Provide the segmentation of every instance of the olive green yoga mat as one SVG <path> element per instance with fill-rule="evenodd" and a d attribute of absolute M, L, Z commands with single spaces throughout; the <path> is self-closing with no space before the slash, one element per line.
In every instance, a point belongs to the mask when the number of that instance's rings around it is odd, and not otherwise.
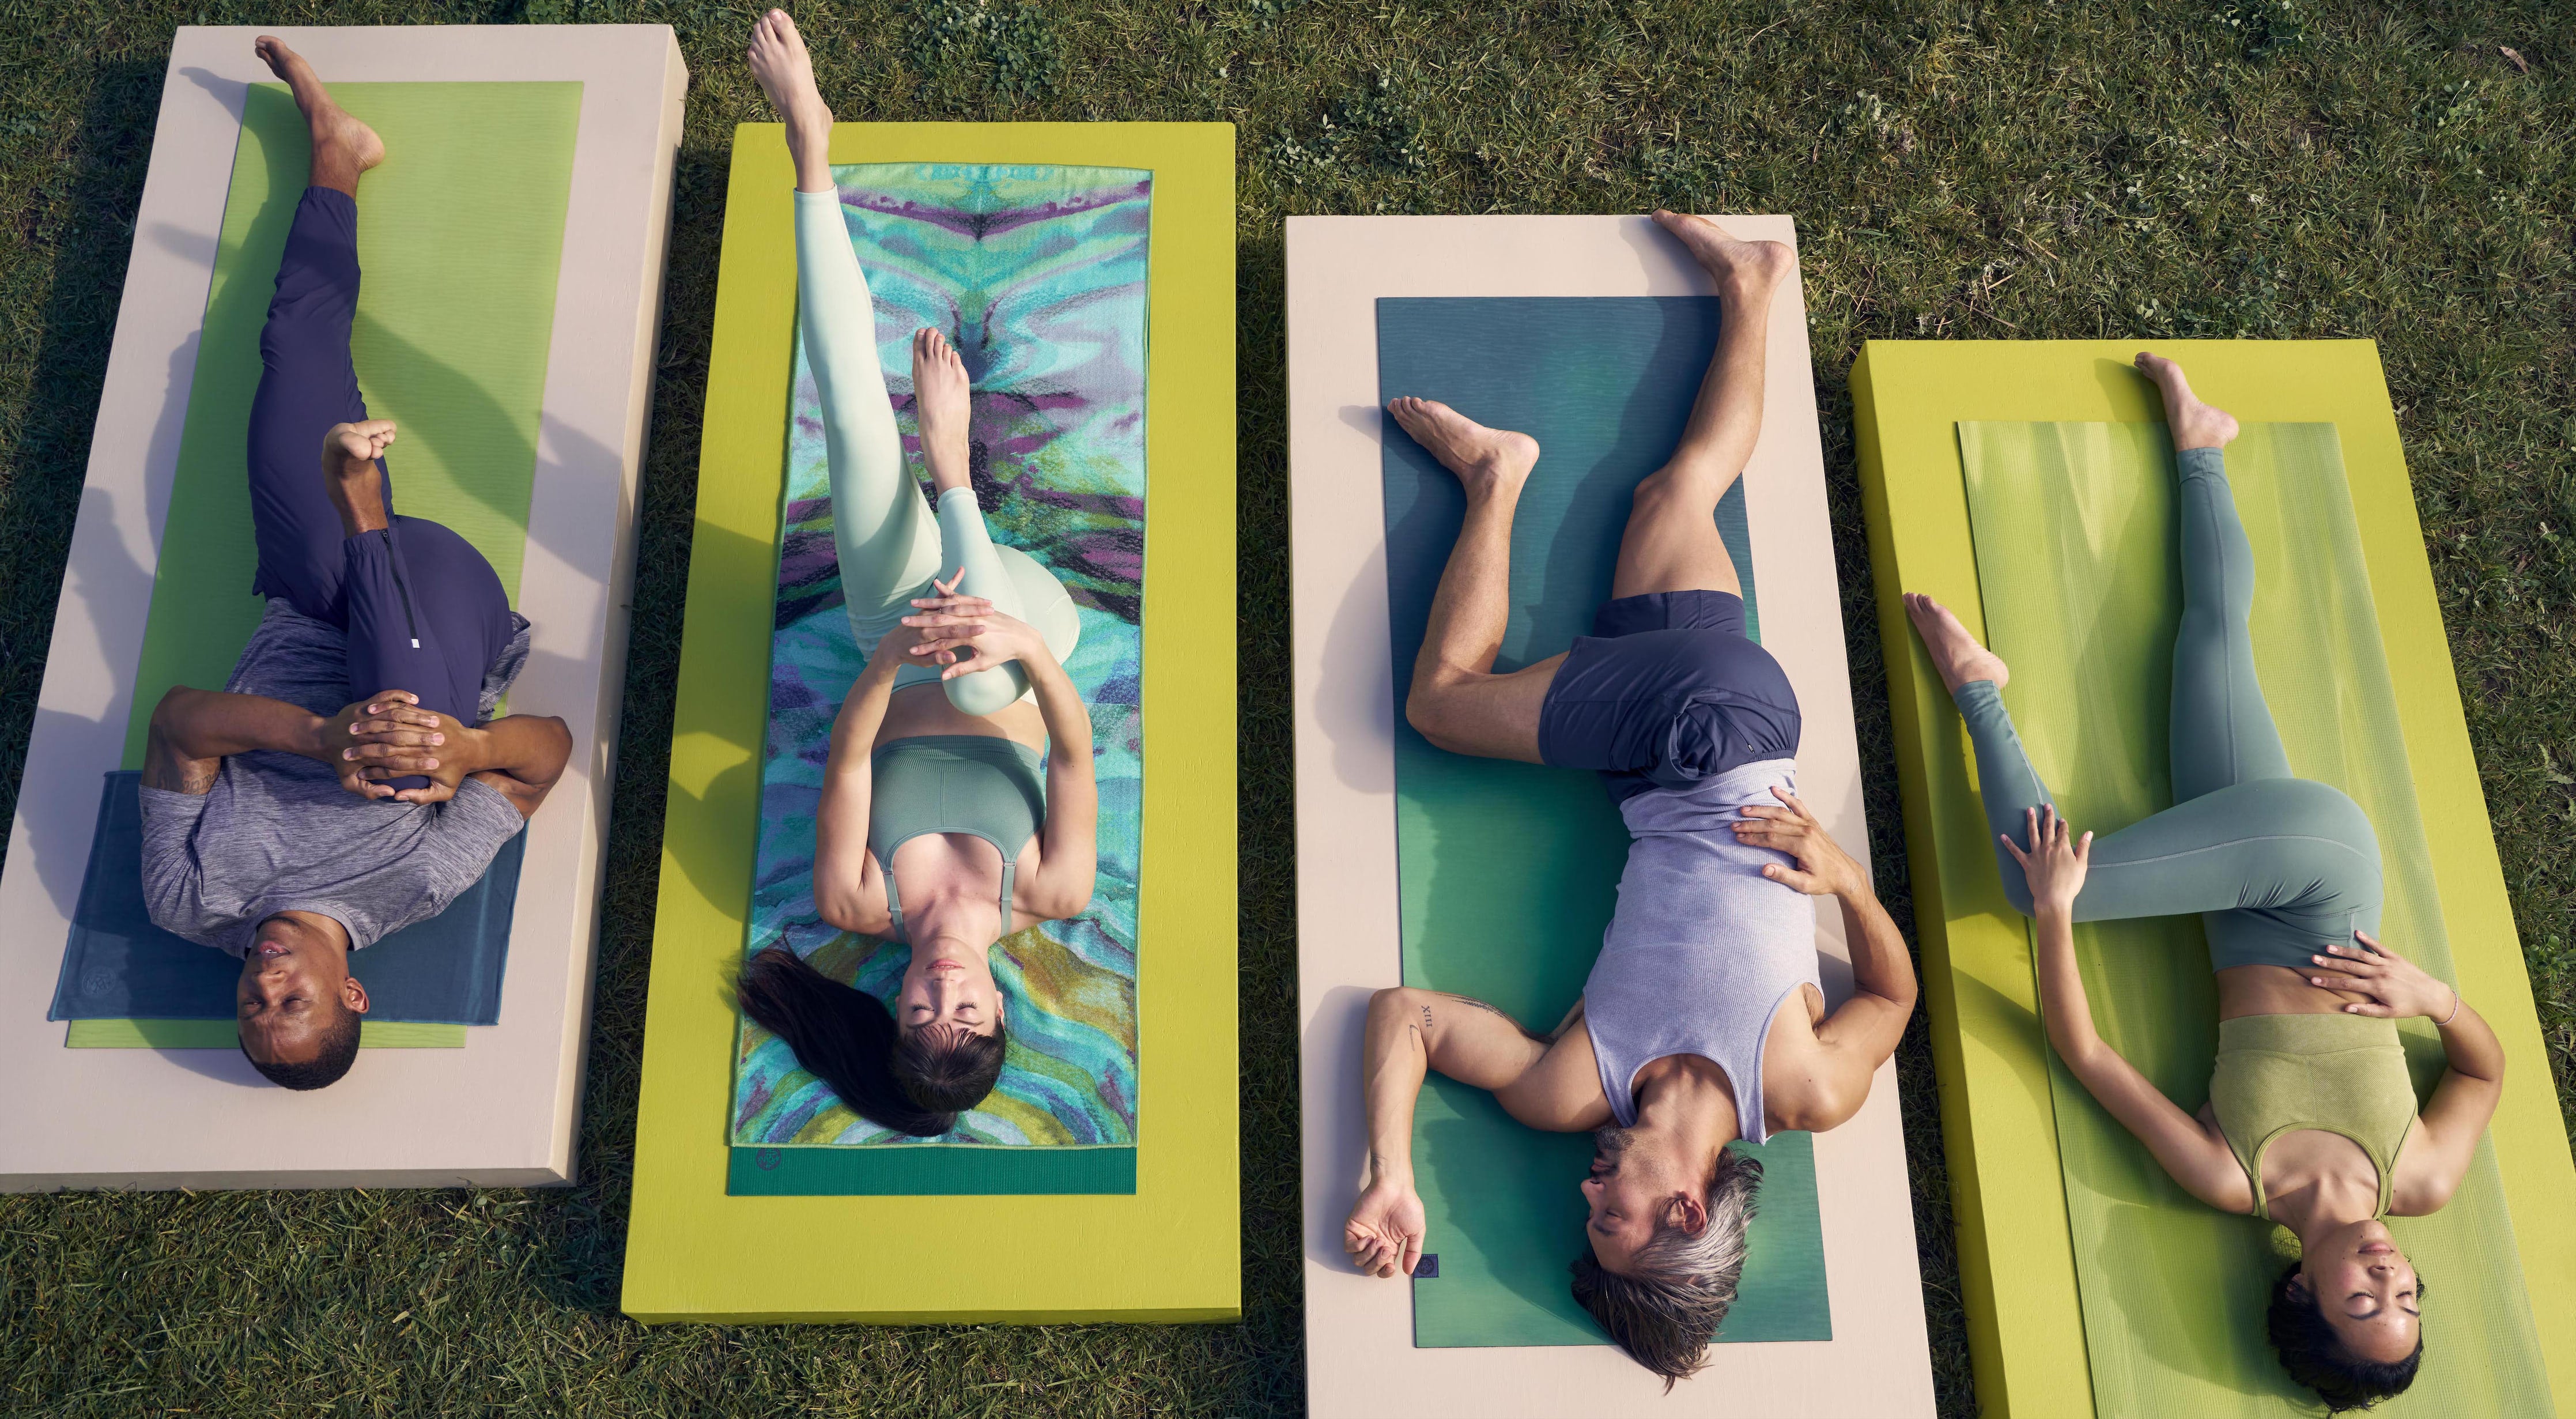
<path fill-rule="evenodd" d="M 1499 666 L 1512 669 L 1565 650 L 1606 597 L 1631 491 L 1675 445 L 1717 337 L 1714 298 L 1389 298 L 1378 302 L 1381 399 L 1407 394 L 1443 400 L 1480 421 L 1530 432 L 1545 451 L 1519 506 L 1513 537 L 1512 614 Z M 1489 1001 L 1532 1028 L 1550 1029 L 1578 998 L 1607 924 L 1629 836 L 1597 775 L 1450 754 L 1433 747 L 1397 715 L 1395 751 L 1403 980 Z M 1417 1347 L 1590 1345 L 1608 1342 L 1569 1291 L 1585 1213 L 1578 1189 L 1592 1155 L 1588 1135 L 1541 1133 L 1514 1122 L 1484 1093 L 1434 1076 L 1417 1104 L 1414 1159 L 1436 1273 L 1412 1281 Z M 1767 1170 L 1738 1299 L 1718 1339 L 1723 1342 L 1831 1339 L 1811 1137 L 1791 1132 L 1751 1150 Z M 1464 506 L 1455 480 L 1390 423 L 1383 452 L 1393 684 L 1405 685 Z M 1756 559 L 1739 485 L 1716 515 L 1753 611 Z"/>
<path fill-rule="evenodd" d="M 2162 424 L 1961 422 L 1958 426 L 1987 632 L 2013 672 L 2004 696 L 2033 762 L 2077 828 L 2112 831 L 2169 805 L 2166 740 L 2171 645 L 2180 610 L 2171 455 Z M 2253 549 L 2259 582 L 2252 623 L 2258 674 L 2295 771 L 2352 795 L 2376 825 L 2387 875 L 2383 938 L 2444 979 L 2453 966 L 2334 425 L 2252 423 L 2227 453 L 2228 476 Z M 2289 1382 L 2264 1340 L 2268 1286 L 2296 1245 L 2263 1222 L 2217 1213 L 2186 1195 L 2051 1056 L 2052 1103 L 2098 1415 L 2281 1416 L 2314 1411 L 2313 1398 Z M 2425 1280 L 2425 1361 L 2414 1388 L 2377 1414 L 2548 1416 L 2552 1407 L 2493 1148 L 2483 1140 L 2464 1183 L 2442 1212 L 2390 1224 Z M 2097 1025 L 2106 1039 L 2180 1105 L 2204 1102 L 2216 1044 L 2215 990 L 2197 917 L 2079 926 L 2076 944 Z M 2442 1068 L 2437 1036 L 2423 1021 L 2403 1026 L 2420 1092 Z"/>
<path fill-rule="evenodd" d="M 358 252 L 364 278 L 351 349 L 369 413 L 399 425 L 388 459 L 398 512 L 443 522 L 477 547 L 517 601 L 582 88 L 578 82 L 335 83 L 333 97 L 382 136 L 388 157 L 359 183 Z M 150 711 L 169 686 L 221 687 L 263 611 L 249 591 L 256 563 L 244 460 L 249 409 L 261 373 L 260 336 L 282 249 L 311 160 L 306 127 L 282 84 L 250 87 L 189 396 L 123 764 L 138 769 Z"/>

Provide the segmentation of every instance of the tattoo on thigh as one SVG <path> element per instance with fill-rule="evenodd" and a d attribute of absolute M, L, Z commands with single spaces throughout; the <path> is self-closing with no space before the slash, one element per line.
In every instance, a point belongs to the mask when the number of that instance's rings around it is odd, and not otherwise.
<path fill-rule="evenodd" d="M 1483 1001 L 1450 992 L 1436 992 L 1444 998 L 1502 1017 L 1528 1039 L 1545 1042 L 1546 1037 L 1533 1032 L 1497 1007 Z M 1427 1024 L 1429 1017 L 1429 1009 L 1425 1006 L 1424 1011 Z"/>

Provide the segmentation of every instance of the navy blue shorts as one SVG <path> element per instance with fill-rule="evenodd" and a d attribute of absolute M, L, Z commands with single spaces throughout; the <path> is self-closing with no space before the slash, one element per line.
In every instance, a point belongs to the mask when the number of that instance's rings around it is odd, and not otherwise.
<path fill-rule="evenodd" d="M 1778 662 L 1743 634 L 1747 626 L 1741 597 L 1709 589 L 1630 596 L 1606 602 L 1596 614 L 1592 635 L 1575 639 L 1541 706 L 1538 739 L 1543 763 L 1602 772 L 1614 799 L 1622 801 L 1652 787 L 1682 788 L 1749 763 L 1795 756 L 1801 725 L 1795 694 Z"/>

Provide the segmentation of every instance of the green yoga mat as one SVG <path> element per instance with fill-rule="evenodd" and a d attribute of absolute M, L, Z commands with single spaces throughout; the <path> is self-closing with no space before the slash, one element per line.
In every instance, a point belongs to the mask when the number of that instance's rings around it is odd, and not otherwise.
<path fill-rule="evenodd" d="M 483 553 L 517 600 L 582 87 L 578 82 L 332 84 L 333 97 L 382 136 L 389 156 L 360 182 L 358 247 L 364 282 L 351 348 L 368 411 L 400 426 L 389 458 L 397 512 L 443 522 Z M 169 686 L 221 687 L 263 612 L 249 591 L 256 563 L 244 459 L 249 410 L 262 369 L 258 343 L 284 242 L 311 160 L 306 127 L 282 84 L 250 87 L 193 377 L 122 766 L 139 769 L 151 709 Z"/>
<path fill-rule="evenodd" d="M 1717 301 L 1707 298 L 1424 298 L 1378 302 L 1380 398 L 1409 394 L 1442 400 L 1483 422 L 1530 432 L 1545 450 L 1515 518 L 1510 622 L 1499 665 L 1506 670 L 1564 651 L 1606 597 L 1632 488 L 1673 449 L 1717 338 Z M 1487 1000 L 1537 1029 L 1551 1028 L 1579 996 L 1609 917 L 1629 838 L 1597 775 L 1453 755 L 1432 747 L 1397 714 L 1395 751 L 1403 980 Z M 1578 1189 L 1592 1155 L 1588 1135 L 1539 1133 L 1510 1120 L 1487 1094 L 1434 1076 L 1416 1108 L 1415 1168 L 1438 1274 L 1414 1279 L 1414 1344 L 1424 1347 L 1608 1344 L 1569 1291 L 1585 1213 Z M 1830 1339 L 1811 1137 L 1792 1132 L 1753 1150 L 1767 1171 L 1737 1303 L 1718 1339 L 1725 1342 Z M 1401 696 L 1464 508 L 1455 480 L 1389 422 L 1383 458 L 1393 682 Z M 1717 518 L 1753 611 L 1756 561 L 1739 486 L 1720 505 Z"/>
<path fill-rule="evenodd" d="M 1960 423 L 1958 427 L 1988 634 L 2014 672 L 2004 694 L 2032 760 L 2077 828 L 2111 831 L 2167 806 L 2166 741 L 2172 639 L 2180 615 L 2170 446 L 2162 424 Z M 2347 792 L 2369 813 L 2381 840 L 2387 887 L 2383 938 L 2442 978 L 2453 968 L 2334 425 L 2251 424 L 2227 453 L 2229 476 L 2259 572 L 2252 625 L 2259 676 L 2295 771 Z M 2264 1338 L 2268 1286 L 2296 1249 L 2285 1230 L 2215 1212 L 2186 1195 L 2051 1056 L 2052 1097 L 2096 1406 L 2100 1416 L 2276 1416 L 2313 1412 L 2313 1398 L 2288 1381 Z M 2425 1281 L 2425 1362 L 2413 1390 L 2374 1413 L 2543 1416 L 2553 1412 L 2493 1149 L 2485 1140 L 2452 1203 L 2434 1216 L 2390 1221 Z M 2098 1029 L 2170 1097 L 2191 1109 L 2205 1100 L 2216 1043 L 2215 987 L 2197 917 L 2083 925 L 2075 940 Z M 2402 1026 L 2421 1093 L 2442 1068 L 2436 1032 L 2419 1020 Z"/>
<path fill-rule="evenodd" d="M 176 1019 L 100 1019 L 69 1021 L 65 1044 L 67 1048 L 237 1049 L 239 1045 L 237 1025 L 231 1020 Z M 361 1048 L 463 1048 L 468 1026 L 436 1023 L 363 1021 Z"/>

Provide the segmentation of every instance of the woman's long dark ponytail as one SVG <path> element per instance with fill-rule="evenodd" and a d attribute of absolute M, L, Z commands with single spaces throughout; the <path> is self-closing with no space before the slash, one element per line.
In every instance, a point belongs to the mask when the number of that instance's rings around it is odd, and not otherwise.
<path fill-rule="evenodd" d="M 824 976 L 788 949 L 774 945 L 758 953 L 745 967 L 737 984 L 737 999 L 750 1018 L 786 1042 L 802 1067 L 822 1080 L 855 1113 L 883 1127 L 913 1136 L 934 1137 L 953 1130 L 958 1114 L 989 1093 L 1000 1072 L 1006 1045 L 1000 1025 L 989 1037 L 958 1031 L 921 1031 L 905 1040 L 890 1010 L 874 996 Z"/>

